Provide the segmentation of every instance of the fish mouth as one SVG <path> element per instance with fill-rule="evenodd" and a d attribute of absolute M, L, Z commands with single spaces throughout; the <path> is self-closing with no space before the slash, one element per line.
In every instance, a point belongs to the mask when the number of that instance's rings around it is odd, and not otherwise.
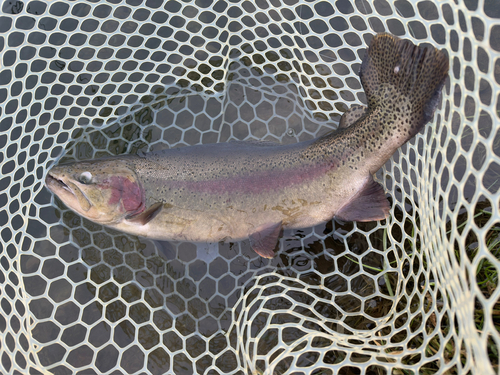
<path fill-rule="evenodd" d="M 76 195 L 75 194 L 71 188 L 65 183 L 61 180 L 49 173 L 48 173 L 45 180 L 47 186 L 52 191 L 61 189 L 66 191 L 72 194 L 72 195 Z"/>
<path fill-rule="evenodd" d="M 87 212 L 92 206 L 91 202 L 83 191 L 76 185 L 70 181 L 65 182 L 61 179 L 57 177 L 49 172 L 46 177 L 46 186 L 57 196 L 69 207 L 78 212 L 82 211 Z"/>

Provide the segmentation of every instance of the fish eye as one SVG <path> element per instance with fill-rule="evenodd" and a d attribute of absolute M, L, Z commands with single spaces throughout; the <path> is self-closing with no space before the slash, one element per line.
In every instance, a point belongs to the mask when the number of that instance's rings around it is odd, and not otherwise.
<path fill-rule="evenodd" d="M 86 171 L 86 172 L 81 173 L 78 179 L 80 183 L 86 184 L 90 183 L 92 179 L 92 175 L 90 172 Z"/>

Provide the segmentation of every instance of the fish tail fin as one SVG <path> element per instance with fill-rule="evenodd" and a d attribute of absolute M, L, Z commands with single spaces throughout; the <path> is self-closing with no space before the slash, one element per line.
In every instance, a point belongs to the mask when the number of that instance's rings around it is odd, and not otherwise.
<path fill-rule="evenodd" d="M 389 34 L 378 34 L 373 39 L 363 60 L 360 71 L 360 78 L 366 94 L 369 110 L 379 106 L 388 113 L 399 117 L 403 116 L 407 118 L 406 140 L 412 137 L 431 119 L 438 104 L 443 86 L 448 75 L 449 61 L 446 53 L 433 47 L 416 46 L 410 41 L 401 39 Z"/>

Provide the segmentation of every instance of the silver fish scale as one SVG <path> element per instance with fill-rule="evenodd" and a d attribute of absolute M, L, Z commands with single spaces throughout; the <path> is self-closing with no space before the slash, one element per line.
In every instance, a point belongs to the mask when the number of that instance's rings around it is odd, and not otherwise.
<path fill-rule="evenodd" d="M 87 2 L 11 1 L 3 2 L 0 17 L 0 237 L 0 372 L 7 374 L 143 374 L 481 374 L 498 374 L 500 289 L 498 285 L 499 253 L 500 148 L 499 113 L 500 12 L 495 2 L 365 1 L 184 1 L 168 0 Z M 332 221 L 319 227 L 284 232 L 276 259 L 259 259 L 247 241 L 230 244 L 158 243 L 113 231 L 78 217 L 58 201 L 43 186 L 43 176 L 64 150 L 64 161 L 238 140 L 263 140 L 290 144 L 314 138 L 335 128 L 345 109 L 366 102 L 357 74 L 371 35 L 382 31 L 445 49 L 450 57 L 450 78 L 443 91 L 443 100 L 430 124 L 387 163 L 377 176 L 392 199 L 391 217 L 382 222 L 357 224 Z"/>

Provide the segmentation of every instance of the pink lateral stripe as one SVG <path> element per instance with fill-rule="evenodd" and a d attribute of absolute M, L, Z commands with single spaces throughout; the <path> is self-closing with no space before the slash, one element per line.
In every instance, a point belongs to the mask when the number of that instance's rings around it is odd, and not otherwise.
<path fill-rule="evenodd" d="M 290 186 L 309 182 L 317 178 L 322 176 L 335 166 L 323 165 L 310 166 L 292 170 L 272 170 L 264 171 L 246 176 L 231 177 L 212 180 L 196 181 L 181 180 L 173 181 L 167 181 L 166 186 L 175 189 L 185 188 L 186 190 L 211 194 L 229 193 L 238 192 L 246 194 L 253 194 L 260 193 L 264 191 L 275 191 Z"/>

